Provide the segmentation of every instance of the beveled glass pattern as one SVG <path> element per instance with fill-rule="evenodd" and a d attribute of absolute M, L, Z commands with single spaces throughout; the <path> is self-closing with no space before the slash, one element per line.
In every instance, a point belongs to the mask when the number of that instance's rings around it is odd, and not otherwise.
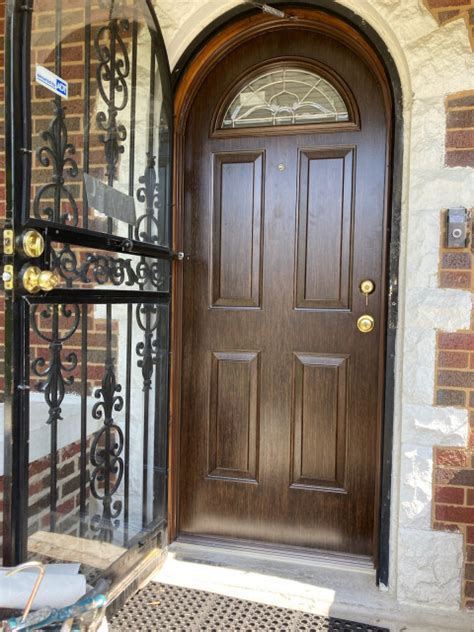
<path fill-rule="evenodd" d="M 343 98 L 333 85 L 316 73 L 298 68 L 283 68 L 264 72 L 253 79 L 242 88 L 227 109 L 221 127 L 222 129 L 248 127 L 261 127 L 349 121 L 349 114 Z"/>

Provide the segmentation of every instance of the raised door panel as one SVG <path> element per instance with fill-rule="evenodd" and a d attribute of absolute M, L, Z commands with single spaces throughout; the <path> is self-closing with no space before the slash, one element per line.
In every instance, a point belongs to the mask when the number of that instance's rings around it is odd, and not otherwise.
<path fill-rule="evenodd" d="M 300 150 L 298 219 L 296 243 L 296 276 L 295 303 L 297 308 L 318 309 L 350 309 L 351 247 L 351 241 L 353 205 L 353 182 L 354 148 L 340 147 L 342 148 L 306 150 Z"/>
<path fill-rule="evenodd" d="M 344 356 L 329 356 L 299 353 L 294 355 L 294 382 L 291 481 L 292 486 L 316 489 L 329 489 L 333 491 L 344 491 L 346 463 L 346 439 L 348 376 L 348 358 Z"/>
<path fill-rule="evenodd" d="M 262 222 L 263 176 L 263 152 L 233 152 L 227 153 L 213 154 L 213 194 L 211 220 L 212 249 L 210 273 L 211 306 L 226 308 L 258 308 L 261 304 L 262 268 L 261 264 L 263 228 Z"/>
<path fill-rule="evenodd" d="M 208 476 L 212 478 L 228 479 L 246 482 L 256 482 L 258 477 L 259 427 L 259 352 L 239 352 L 213 352 L 212 358 L 210 400 Z"/>

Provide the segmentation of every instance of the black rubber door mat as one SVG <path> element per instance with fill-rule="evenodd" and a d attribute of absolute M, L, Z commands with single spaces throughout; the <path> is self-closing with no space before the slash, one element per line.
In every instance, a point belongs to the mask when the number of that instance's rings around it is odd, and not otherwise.
<path fill-rule="evenodd" d="M 388 629 L 344 620 L 310 614 L 293 610 L 266 605 L 192 589 L 154 583 L 150 583 L 147 587 L 130 599 L 124 607 L 109 623 L 109 631 L 204 631 L 208 632 L 233 631 L 252 631 L 271 630 L 276 631 L 329 632 L 343 631 L 366 632 L 390 632 Z"/>

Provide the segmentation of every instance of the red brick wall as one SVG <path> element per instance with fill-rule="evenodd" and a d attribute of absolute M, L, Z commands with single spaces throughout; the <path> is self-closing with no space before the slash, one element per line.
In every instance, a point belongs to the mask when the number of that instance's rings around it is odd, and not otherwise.
<path fill-rule="evenodd" d="M 465 558 L 463 593 L 463 604 L 470 609 L 474 609 L 474 311 L 470 330 L 451 333 L 437 332 L 437 360 L 435 400 L 437 405 L 467 407 L 469 412 L 469 422 L 470 426 L 467 446 L 448 448 L 434 448 L 434 480 L 433 524 L 436 529 L 462 532 L 464 538 Z M 450 95 L 446 98 L 446 167 L 474 167 L 474 90 Z M 474 292 L 474 283 L 472 245 L 462 250 L 449 250 L 444 247 L 446 219 L 444 212 L 442 218 L 440 271 L 439 280 L 440 287 L 465 290 Z M 471 22 L 470 33 L 473 36 L 474 20 L 473 2 L 458 2 L 458 7 L 450 12 L 445 11 L 447 3 L 431 0 L 430 4 L 440 23 L 457 18 L 462 14 Z M 456 2 L 450 2 L 452 8 Z"/>
<path fill-rule="evenodd" d="M 58 502 L 56 516 L 56 529 L 62 533 L 78 534 L 79 523 L 78 516 L 80 505 L 80 442 L 75 442 L 63 448 L 58 451 Z M 28 519 L 29 533 L 34 533 L 40 530 L 49 531 L 50 519 L 50 459 L 48 455 L 31 463 L 29 467 L 29 486 Z M 0 476 L 0 526 L 3 521 L 3 477 Z M 0 560 L 2 547 L 2 533 L 0 528 Z M 90 439 L 87 446 L 90 447 Z"/>
<path fill-rule="evenodd" d="M 446 104 L 447 117 L 446 146 L 446 165 L 449 167 L 474 167 L 474 90 L 450 95 L 447 97 Z"/>
<path fill-rule="evenodd" d="M 437 332 L 437 356 L 435 402 L 442 406 L 467 407 L 469 411 L 470 429 L 467 445 L 449 448 L 439 447 L 434 448 L 433 503 L 433 524 L 435 529 L 461 532 L 464 538 L 465 550 L 465 559 L 463 593 L 463 604 L 470 609 L 474 609 L 474 312 L 471 329 L 453 333 Z M 473 258 L 471 248 L 460 250 L 449 250 L 444 247 L 445 237 L 446 216 L 443 211 L 442 216 L 440 271 L 439 283 L 442 288 L 453 288 L 474 291 Z"/>
<path fill-rule="evenodd" d="M 474 466 L 473 433 L 471 428 L 470 439 L 471 448 L 435 448 L 434 455 L 435 466 L 434 479 L 434 529 L 460 532 L 464 535 L 465 557 L 463 591 L 463 599 L 465 607 L 474 610 Z"/>
<path fill-rule="evenodd" d="M 436 405 L 467 407 L 469 412 L 469 432 L 467 445 L 450 448 L 438 447 L 434 448 L 433 499 L 433 524 L 435 529 L 459 532 L 463 534 L 465 554 L 463 589 L 463 606 L 474 610 L 474 311 L 470 330 L 452 333 L 438 332 L 435 401 Z M 445 163 L 447 167 L 474 167 L 474 90 L 448 95 L 446 102 L 446 154 Z M 443 288 L 453 288 L 474 292 L 474 284 L 472 246 L 461 250 L 450 250 L 445 248 L 445 212 L 442 219 L 439 285 Z M 425 4 L 441 25 L 453 20 L 463 18 L 466 23 L 471 43 L 474 51 L 474 0 L 425 0 Z"/>

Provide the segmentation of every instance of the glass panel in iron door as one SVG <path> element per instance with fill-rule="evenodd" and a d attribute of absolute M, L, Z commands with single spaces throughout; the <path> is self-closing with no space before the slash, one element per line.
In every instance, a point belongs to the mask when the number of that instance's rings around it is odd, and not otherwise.
<path fill-rule="evenodd" d="M 30 444 L 28 472 L 28 557 L 79 562 L 90 577 L 105 571 L 135 544 L 150 534 L 160 537 L 166 526 L 166 437 L 167 415 L 169 305 L 163 300 L 156 302 L 145 298 L 142 303 L 56 303 L 44 298 L 30 304 L 29 423 Z"/>
<path fill-rule="evenodd" d="M 10 26 L 15 37 L 31 43 L 23 62 L 24 76 L 12 77 L 13 106 L 10 119 L 16 142 L 11 154 L 16 194 L 11 226 L 20 241 L 28 234 L 37 250 L 19 246 L 4 262 L 13 266 L 15 280 L 7 310 L 7 369 L 14 375 L 11 398 L 5 405 L 14 458 L 6 460 L 11 480 L 4 552 L 10 564 L 30 558 L 80 562 L 90 578 L 103 574 L 117 576 L 116 567 L 124 571 L 139 560 L 139 552 L 166 547 L 166 496 L 171 260 L 170 242 L 171 104 L 170 75 L 163 41 L 150 4 L 144 0 L 91 0 L 84 3 L 65 3 L 60 0 L 33 0 L 29 4 L 30 11 L 16 11 Z"/>
<path fill-rule="evenodd" d="M 170 226 L 167 212 L 170 174 L 170 100 L 167 62 L 160 50 L 162 44 L 147 2 L 126 0 L 89 0 L 85 5 L 47 0 L 35 0 L 33 4 L 31 37 L 30 86 L 26 85 L 25 104 L 30 109 L 32 154 L 25 160 L 31 160 L 31 199 L 25 199 L 24 218 L 44 226 L 55 225 L 125 238 L 165 247 L 169 246 Z"/>

